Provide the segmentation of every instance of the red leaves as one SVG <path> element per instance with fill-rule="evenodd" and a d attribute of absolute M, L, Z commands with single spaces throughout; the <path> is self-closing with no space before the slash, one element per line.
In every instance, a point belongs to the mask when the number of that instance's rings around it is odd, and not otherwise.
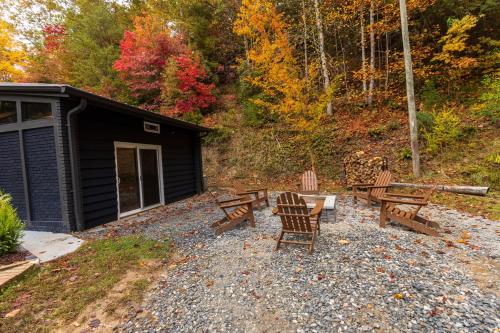
<path fill-rule="evenodd" d="M 190 112 L 208 107 L 216 101 L 212 93 L 215 85 L 202 82 L 207 79 L 206 72 L 200 62 L 183 42 L 181 35 L 174 33 L 170 30 L 147 16 L 135 18 L 134 31 L 126 31 L 120 44 L 121 56 L 114 64 L 114 68 L 121 73 L 122 79 L 127 83 L 133 94 L 142 104 L 145 109 L 158 111 L 162 108 L 168 107 L 165 113 L 171 114 Z M 168 64 L 175 66 L 174 71 L 166 71 Z"/>

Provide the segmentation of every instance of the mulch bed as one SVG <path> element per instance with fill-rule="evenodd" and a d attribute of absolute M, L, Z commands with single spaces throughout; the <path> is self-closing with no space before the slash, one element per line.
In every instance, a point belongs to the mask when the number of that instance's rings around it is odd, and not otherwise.
<path fill-rule="evenodd" d="M 32 255 L 29 251 L 25 250 L 21 250 L 21 251 L 14 252 L 5 254 L 1 256 L 0 257 L 0 265 L 8 265 L 17 262 L 26 260 L 26 258 Z"/>

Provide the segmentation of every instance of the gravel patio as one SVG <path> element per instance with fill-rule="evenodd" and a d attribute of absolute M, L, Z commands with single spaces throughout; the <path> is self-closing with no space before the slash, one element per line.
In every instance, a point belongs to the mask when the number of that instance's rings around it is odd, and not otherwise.
<path fill-rule="evenodd" d="M 117 328 L 126 332 L 350 332 L 368 331 L 389 332 L 492 332 L 500 328 L 498 279 L 500 250 L 498 235 L 499 222 L 471 216 L 433 204 L 423 210 L 423 214 L 440 223 L 444 231 L 444 238 L 432 238 L 392 225 L 384 229 L 378 227 L 378 208 L 367 209 L 363 202 L 355 205 L 349 196 L 338 197 L 337 223 L 324 223 L 313 254 L 308 256 L 306 247 L 285 245 L 278 251 L 274 251 L 276 233 L 280 230 L 280 219 L 272 215 L 271 210 L 255 211 L 257 228 L 243 227 L 216 237 L 209 227 L 210 223 L 221 218 L 222 214 L 210 195 L 203 195 L 149 211 L 137 216 L 82 233 L 83 237 L 99 237 L 111 234 L 141 233 L 158 240 L 169 238 L 175 242 L 179 256 L 165 271 L 161 280 L 146 297 L 142 312 L 132 315 Z M 276 193 L 272 193 L 271 206 L 275 203 Z M 465 230 L 470 238 L 464 237 Z"/>

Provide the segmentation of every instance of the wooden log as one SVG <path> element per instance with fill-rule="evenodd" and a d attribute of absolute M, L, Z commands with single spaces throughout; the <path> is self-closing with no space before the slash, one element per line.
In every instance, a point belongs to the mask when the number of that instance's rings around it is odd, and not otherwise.
<path fill-rule="evenodd" d="M 472 195 L 481 196 L 485 196 L 489 191 L 489 187 L 467 186 L 442 185 L 441 185 L 437 185 L 436 191 L 441 191 L 454 193 Z M 391 186 L 398 187 L 405 187 L 419 189 L 427 189 L 432 187 L 433 185 L 422 184 L 402 183 L 391 183 Z"/>

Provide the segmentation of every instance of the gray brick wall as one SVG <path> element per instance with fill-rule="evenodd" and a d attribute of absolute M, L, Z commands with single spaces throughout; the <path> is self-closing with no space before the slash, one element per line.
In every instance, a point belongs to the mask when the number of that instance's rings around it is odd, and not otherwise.
<path fill-rule="evenodd" d="M 54 134 L 52 126 L 51 127 L 23 130 L 24 140 L 26 167 L 30 199 L 31 216 L 31 220 L 28 227 L 34 230 L 59 231 L 68 231 L 62 223 L 57 164 L 54 139 Z"/>
<path fill-rule="evenodd" d="M 24 193 L 23 177 L 22 173 L 19 135 L 18 130 L 14 132 L 10 132 L 0 133 L 0 189 L 12 195 L 12 202 L 18 213 L 21 219 L 25 220 L 27 216 Z"/>

